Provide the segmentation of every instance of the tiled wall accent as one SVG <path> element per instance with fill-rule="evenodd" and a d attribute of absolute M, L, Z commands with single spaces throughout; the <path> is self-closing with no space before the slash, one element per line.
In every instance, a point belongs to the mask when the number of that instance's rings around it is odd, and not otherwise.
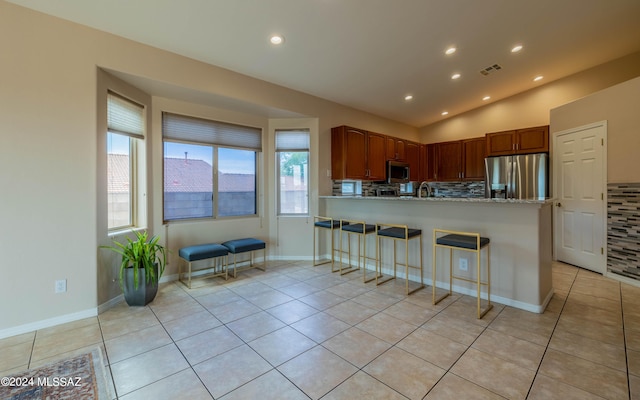
<path fill-rule="evenodd" d="M 474 181 L 472 182 L 434 182 L 430 184 L 434 192 L 436 197 L 484 197 L 484 181 Z"/>
<path fill-rule="evenodd" d="M 607 267 L 609 272 L 640 280 L 640 183 L 608 184 L 607 221 Z"/>
<path fill-rule="evenodd" d="M 472 182 L 429 182 L 435 197 L 484 197 L 484 181 L 474 181 Z M 400 184 L 390 184 L 362 181 L 362 196 L 375 196 L 377 189 L 395 188 L 399 189 Z M 333 180 L 332 195 L 337 196 L 343 195 L 342 190 L 342 181 Z M 413 194 L 417 192 L 419 186 L 419 182 L 413 182 Z"/>

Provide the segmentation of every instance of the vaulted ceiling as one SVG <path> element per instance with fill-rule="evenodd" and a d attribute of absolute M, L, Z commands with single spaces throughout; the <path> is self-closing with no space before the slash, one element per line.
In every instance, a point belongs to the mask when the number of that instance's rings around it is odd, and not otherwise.
<path fill-rule="evenodd" d="M 640 0 L 340 0 L 192 0 L 170 1 L 144 0 L 9 0 L 17 4 L 234 71 L 418 127 L 432 123 L 640 50 Z M 274 33 L 284 36 L 283 44 L 273 45 L 269 39 Z M 452 55 L 444 54 L 452 45 L 457 49 Z M 520 52 L 511 52 L 515 45 L 522 45 Z"/>

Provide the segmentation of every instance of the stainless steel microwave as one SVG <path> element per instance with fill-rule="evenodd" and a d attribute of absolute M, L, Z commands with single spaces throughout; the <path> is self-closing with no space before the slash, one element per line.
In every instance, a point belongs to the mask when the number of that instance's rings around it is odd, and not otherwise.
<path fill-rule="evenodd" d="M 409 164 L 403 162 L 393 161 L 387 161 L 387 183 L 406 183 L 410 182 L 410 169 Z"/>

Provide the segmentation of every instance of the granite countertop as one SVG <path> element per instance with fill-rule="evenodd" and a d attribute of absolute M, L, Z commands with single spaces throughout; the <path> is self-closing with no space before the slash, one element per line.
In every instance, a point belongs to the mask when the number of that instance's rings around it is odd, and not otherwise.
<path fill-rule="evenodd" d="M 487 198 L 471 197 L 467 198 L 447 197 L 431 197 L 421 198 L 410 196 L 388 197 L 364 196 L 319 196 L 319 198 L 326 199 L 341 199 L 364 200 L 381 201 L 379 200 L 396 201 L 410 201 L 414 202 L 418 201 L 425 202 L 451 202 L 474 203 L 482 203 L 533 204 L 551 204 L 556 199 L 552 198 L 528 199 L 505 199 Z"/>

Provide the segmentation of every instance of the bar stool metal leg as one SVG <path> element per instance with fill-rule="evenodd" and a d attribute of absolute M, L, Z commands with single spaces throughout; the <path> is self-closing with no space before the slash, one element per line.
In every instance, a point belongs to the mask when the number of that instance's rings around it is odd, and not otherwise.
<path fill-rule="evenodd" d="M 334 240 L 334 230 L 341 227 L 341 221 L 336 220 L 330 217 L 316 216 L 314 217 L 313 240 L 313 266 L 317 266 L 329 263 L 331 263 L 332 272 L 334 272 L 335 245 Z M 317 240 L 318 242 L 317 233 L 317 229 L 325 229 L 329 230 L 330 234 L 331 249 L 330 250 L 330 260 L 321 261 L 317 260 Z"/>
<path fill-rule="evenodd" d="M 377 255 L 377 271 L 382 277 L 382 264 L 380 239 L 385 237 L 393 240 L 393 276 L 383 280 L 379 280 L 376 276 L 376 284 L 379 285 L 397 277 L 397 264 L 398 266 L 396 246 L 398 240 L 403 241 L 405 246 L 405 257 L 404 264 L 399 264 L 405 266 L 405 274 L 406 282 L 405 291 L 407 295 L 424 288 L 423 277 L 422 237 L 420 229 L 409 229 L 407 225 L 383 224 L 379 224 L 377 232 L 377 244 L 378 248 Z M 419 239 L 419 256 L 420 266 L 412 266 L 409 261 L 409 241 L 412 239 Z M 419 286 L 413 289 L 409 288 L 409 268 L 420 269 L 420 279 Z"/>
<path fill-rule="evenodd" d="M 367 264 L 367 260 L 376 260 L 376 258 L 369 257 L 367 251 L 367 235 L 374 233 L 376 233 L 376 226 L 372 224 L 367 224 L 363 221 L 343 221 L 341 228 L 341 234 L 346 232 L 348 251 L 345 252 L 342 247 L 344 241 L 341 235 L 340 243 L 340 251 L 341 255 L 347 254 L 349 268 L 342 268 L 342 257 L 341 260 L 341 267 L 340 269 L 341 275 L 358 270 L 361 268 L 363 269 L 363 280 L 365 283 L 376 278 L 367 279 L 366 274 Z M 351 238 L 352 234 L 357 235 L 357 263 L 356 267 L 351 264 L 352 257 L 351 252 Z"/>
<path fill-rule="evenodd" d="M 481 319 L 488 311 L 492 309 L 490 290 L 490 239 L 481 237 L 479 233 L 463 232 L 438 229 L 434 229 L 433 252 L 433 264 L 432 275 L 433 279 L 432 296 L 432 301 L 434 305 L 438 303 L 452 293 L 452 283 L 454 279 L 470 282 L 476 285 L 477 311 L 477 318 Z M 476 254 L 476 279 L 471 279 L 460 276 L 456 276 L 453 272 L 453 250 L 457 250 L 473 252 Z M 438 247 L 449 248 L 449 292 L 437 298 L 436 295 L 437 260 L 436 253 Z M 487 248 L 487 280 L 483 282 L 481 272 L 481 252 L 483 248 Z M 481 286 L 487 286 L 487 305 L 483 311 L 481 306 Z M 438 237 L 438 234 L 445 234 L 445 236 Z"/>

